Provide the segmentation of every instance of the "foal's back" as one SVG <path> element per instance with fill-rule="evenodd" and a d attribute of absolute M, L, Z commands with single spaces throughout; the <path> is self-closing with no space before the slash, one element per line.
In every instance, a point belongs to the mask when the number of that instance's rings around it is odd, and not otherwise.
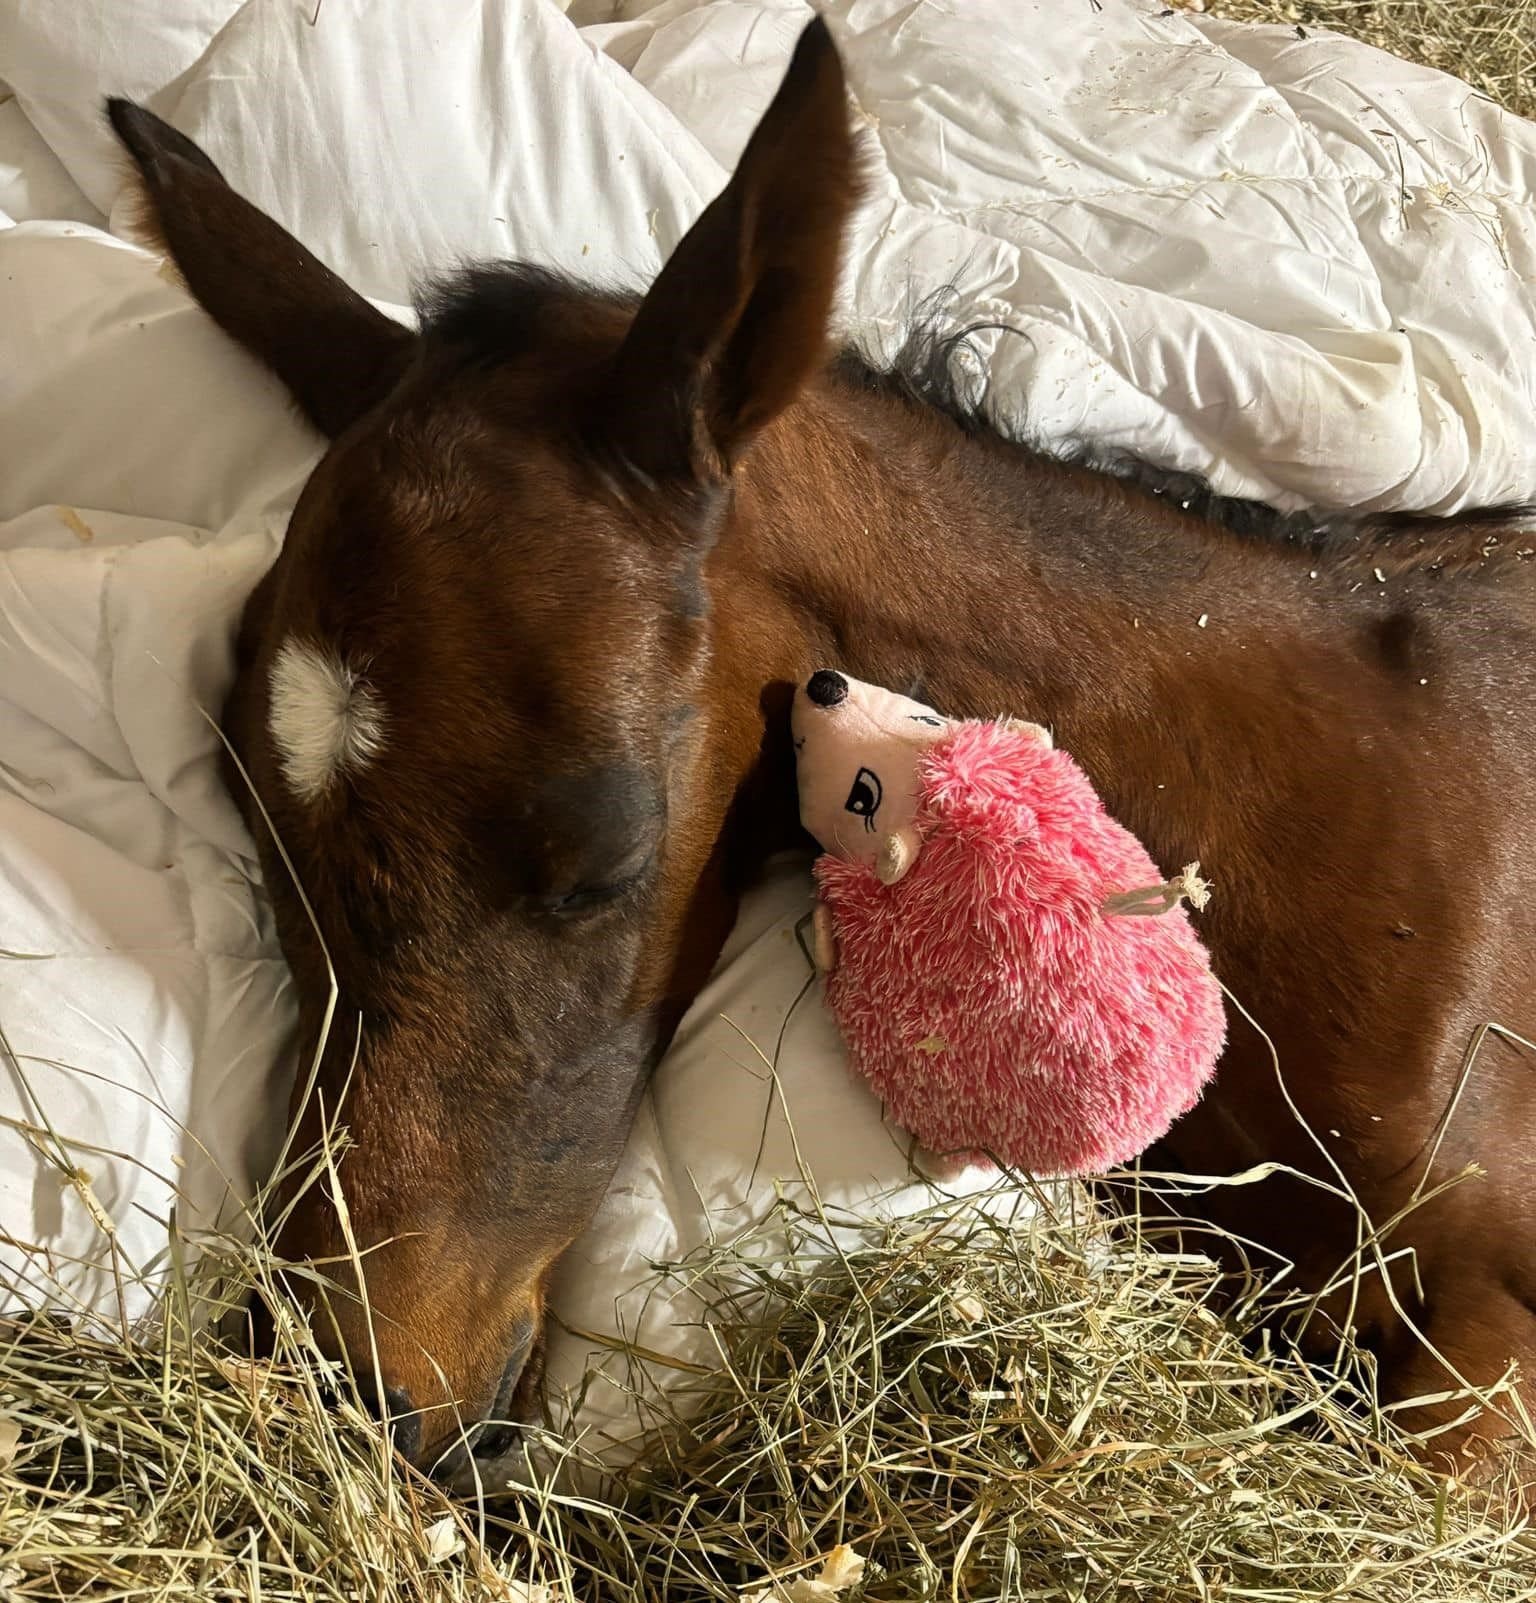
<path fill-rule="evenodd" d="M 1209 717 L 1264 719 L 1259 734 L 1295 772 L 1296 789 L 1268 789 L 1242 773 L 1206 775 L 1207 812 L 1240 814 L 1253 864 L 1210 921 L 1232 953 L 1224 975 L 1271 1037 L 1238 1016 L 1219 1092 L 1172 1134 L 1167 1153 L 1193 1173 L 1224 1173 L 1244 1163 L 1290 1162 L 1313 1178 L 1217 1191 L 1200 1208 L 1220 1224 L 1289 1257 L 1335 1317 L 1354 1321 L 1379 1352 L 1392 1401 L 1446 1391 L 1452 1375 L 1489 1387 L 1516 1361 L 1532 1374 L 1536 1348 L 1536 1053 L 1506 1033 L 1536 1034 L 1536 573 L 1520 554 L 1520 526 L 1489 521 L 1437 532 L 1404 528 L 1369 550 L 1317 554 L 1317 599 L 1270 620 L 1294 665 L 1294 678 L 1204 687 Z M 1440 1427 L 1465 1410 L 1459 1402 L 1415 1411 L 1408 1424 Z M 1357 1231 L 1382 1233 L 1362 1253 L 1363 1280 L 1348 1273 Z M 1518 1420 L 1521 1400 L 1510 1394 L 1499 1405 Z M 1255 585 L 1251 605 L 1265 607 L 1264 586 Z M 1318 1187 L 1353 1191 L 1356 1204 Z"/>

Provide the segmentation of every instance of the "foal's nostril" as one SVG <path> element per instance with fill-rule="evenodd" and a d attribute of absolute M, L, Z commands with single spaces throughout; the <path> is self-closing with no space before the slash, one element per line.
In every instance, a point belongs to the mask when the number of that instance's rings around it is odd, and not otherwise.
<path fill-rule="evenodd" d="M 276 1343 L 275 1321 L 270 1306 L 260 1292 L 253 1290 L 246 1306 L 245 1334 L 249 1356 L 254 1360 L 272 1359 L 275 1355 Z"/>
<path fill-rule="evenodd" d="M 372 1418 L 384 1424 L 396 1449 L 408 1460 L 414 1460 L 420 1452 L 422 1441 L 422 1424 L 420 1414 L 414 1410 L 410 1395 L 402 1388 L 385 1387 L 383 1408 L 379 1406 L 377 1390 L 372 1380 L 359 1377 L 357 1383 L 358 1400 Z"/>
<path fill-rule="evenodd" d="M 815 672 L 808 681 L 806 691 L 808 698 L 814 705 L 824 708 L 836 706 L 846 699 L 849 689 L 847 680 L 840 673 L 823 669 Z"/>
<path fill-rule="evenodd" d="M 516 1423 L 501 1421 L 486 1425 L 475 1439 L 473 1450 L 475 1457 L 484 1460 L 498 1459 L 510 1453 L 523 1435 L 523 1428 Z"/>

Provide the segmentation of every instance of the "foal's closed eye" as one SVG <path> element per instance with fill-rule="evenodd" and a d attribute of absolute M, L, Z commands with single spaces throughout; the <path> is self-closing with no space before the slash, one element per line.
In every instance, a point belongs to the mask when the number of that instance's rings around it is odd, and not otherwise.
<path fill-rule="evenodd" d="M 573 918 L 609 907 L 634 890 L 648 877 L 657 857 L 657 850 L 653 849 L 637 868 L 611 880 L 596 884 L 576 886 L 567 891 L 540 899 L 544 911 L 558 918 Z"/>

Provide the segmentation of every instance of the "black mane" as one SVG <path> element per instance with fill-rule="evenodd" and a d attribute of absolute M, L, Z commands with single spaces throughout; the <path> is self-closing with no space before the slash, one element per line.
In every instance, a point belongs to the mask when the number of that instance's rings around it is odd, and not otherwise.
<path fill-rule="evenodd" d="M 1091 442 L 1048 442 L 1027 432 L 1005 434 L 988 413 L 989 381 L 973 342 L 978 334 L 990 332 L 1019 333 L 1008 324 L 987 322 L 948 327 L 937 309 L 953 292 L 942 292 L 921 307 L 895 357 L 887 366 L 877 366 L 852 347 L 843 349 L 833 366 L 839 379 L 860 391 L 896 397 L 915 407 L 938 411 L 968 435 L 1000 437 L 1043 460 L 1076 466 L 1116 478 L 1153 498 L 1175 502 L 1183 509 L 1240 537 L 1289 545 L 1319 558 L 1378 548 L 1393 535 L 1413 529 L 1422 533 L 1483 523 L 1504 525 L 1536 515 L 1536 503 L 1518 503 L 1468 510 L 1446 517 L 1405 512 L 1364 517 L 1347 512 L 1310 509 L 1283 511 L 1263 501 L 1221 495 L 1201 476 L 1167 468 L 1127 452 L 1108 450 Z"/>
<path fill-rule="evenodd" d="M 453 352 L 459 360 L 474 365 L 493 364 L 534 347 L 553 319 L 580 318 L 596 306 L 616 308 L 637 306 L 639 296 L 605 289 L 552 268 L 510 260 L 476 263 L 428 281 L 415 294 L 415 308 L 424 340 Z"/>

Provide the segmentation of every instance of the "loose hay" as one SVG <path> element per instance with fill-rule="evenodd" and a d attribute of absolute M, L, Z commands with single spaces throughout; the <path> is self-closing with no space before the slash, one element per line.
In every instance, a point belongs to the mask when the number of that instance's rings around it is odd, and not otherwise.
<path fill-rule="evenodd" d="M 863 1249 L 836 1254 L 826 1225 L 785 1205 L 773 1228 L 789 1230 L 798 1263 L 757 1270 L 731 1248 L 702 1271 L 723 1292 L 715 1311 L 729 1381 L 714 1405 L 669 1444 L 661 1441 L 621 1510 L 525 1495 L 506 1518 L 506 1528 L 529 1547 L 541 1575 L 576 1597 L 732 1599 L 760 1577 L 811 1574 L 824 1555 L 846 1545 L 867 1562 L 860 1596 L 871 1598 L 1076 1599 L 1507 1599 L 1536 1597 L 1536 1538 L 1483 1494 L 1458 1491 L 1414 1463 L 1372 1407 L 1366 1367 L 1352 1360 L 1343 1376 L 1318 1374 L 1290 1355 L 1254 1356 L 1211 1306 L 1217 1275 L 1204 1259 L 1160 1255 L 1126 1240 L 1108 1248 L 1102 1226 L 1054 1217 L 1012 1229 L 972 1207 L 875 1227 Z M 1533 1466 L 1510 1453 L 1504 1490 Z M 563 1516 L 558 1542 L 549 1542 L 551 1503 Z M 765 1326 L 756 1311 L 765 1295 L 777 1310 Z"/>
<path fill-rule="evenodd" d="M 1172 5 L 1236 20 L 1275 24 L 1306 30 L 1317 27 L 1352 36 L 1395 55 L 1453 74 L 1519 115 L 1536 117 L 1536 0 L 1171 0 Z"/>
<path fill-rule="evenodd" d="M 0 1590 L 8 1599 L 265 1600 L 592 1600 L 812 1599 L 1353 1600 L 1363 1603 L 1536 1599 L 1536 1534 L 1483 1493 L 1458 1488 L 1414 1464 L 1371 1404 L 1368 1369 L 1351 1357 L 1341 1375 L 1317 1373 L 1287 1353 L 1252 1353 L 1214 1307 L 1212 1266 L 1107 1235 L 1088 1213 L 1011 1226 L 972 1204 L 890 1224 L 863 1223 L 862 1242 L 787 1203 L 753 1238 L 669 1271 L 707 1289 L 725 1371 L 700 1416 L 660 1431 L 644 1469 L 600 1496 L 536 1486 L 462 1506 L 390 1457 L 355 1406 L 327 1404 L 345 1381 L 290 1330 L 282 1363 L 253 1365 L 188 1326 L 189 1295 L 211 1291 L 228 1307 L 272 1273 L 269 1258 L 231 1248 L 168 1300 L 164 1320 L 132 1341 L 83 1338 L 47 1319 L 9 1328 L 0 1350 L 0 1489 Z M 1536 1459 L 1510 1453 L 1505 1484 L 1536 1472 Z"/>
<path fill-rule="evenodd" d="M 417 1600 L 432 1603 L 498 1599 L 538 1602 L 492 1561 L 439 1491 L 396 1460 L 353 1402 L 339 1402 L 336 1371 L 308 1352 L 309 1363 L 255 1364 L 189 1325 L 187 1298 L 172 1292 L 155 1328 L 125 1339 L 73 1329 L 54 1315 L 7 1322 L 0 1329 L 0 1598 L 21 1599 L 263 1600 Z M 269 1280 L 269 1265 L 257 1254 L 236 1258 L 234 1283 L 218 1291 L 199 1274 L 197 1291 L 221 1296 Z M 290 1342 L 289 1360 L 300 1359 L 301 1338 Z"/>

